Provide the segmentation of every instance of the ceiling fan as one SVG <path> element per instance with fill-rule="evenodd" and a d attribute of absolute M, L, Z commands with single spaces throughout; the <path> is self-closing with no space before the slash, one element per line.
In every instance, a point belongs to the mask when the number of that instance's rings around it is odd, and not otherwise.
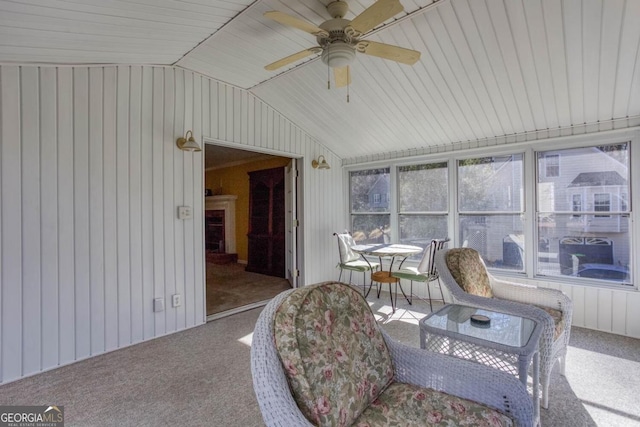
<path fill-rule="evenodd" d="M 352 20 L 344 19 L 348 9 L 347 3 L 341 0 L 331 2 L 327 6 L 327 11 L 332 18 L 322 23 L 318 26 L 308 22 L 278 11 L 271 11 L 264 13 L 265 17 L 280 23 L 306 32 L 315 36 L 319 46 L 313 47 L 283 58 L 266 66 L 265 69 L 272 71 L 311 55 L 320 53 L 322 62 L 334 70 L 335 85 L 339 88 L 347 85 L 351 82 L 349 66 L 355 58 L 357 52 L 410 65 L 416 64 L 420 57 L 420 52 L 392 45 L 362 39 L 363 35 L 388 19 L 403 11 L 403 7 L 398 0 L 379 0 Z"/>

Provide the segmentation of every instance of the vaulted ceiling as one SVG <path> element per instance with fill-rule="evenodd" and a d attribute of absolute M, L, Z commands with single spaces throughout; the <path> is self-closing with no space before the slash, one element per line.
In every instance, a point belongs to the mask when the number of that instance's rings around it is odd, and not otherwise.
<path fill-rule="evenodd" d="M 327 88 L 328 69 L 315 54 L 274 72 L 263 69 L 266 64 L 316 45 L 315 37 L 265 18 L 264 11 L 277 10 L 318 25 L 330 18 L 325 8 L 327 0 L 0 0 L 0 63 L 89 64 L 143 64 L 176 65 L 247 90 L 271 105 L 343 159 L 411 150 L 462 142 L 593 124 L 610 128 L 640 125 L 640 0 L 400 0 L 405 10 L 364 36 L 368 39 L 421 51 L 421 59 L 413 67 L 359 53 L 351 67 L 352 83 L 346 88 Z M 347 0 L 351 10 L 345 18 L 351 19 L 373 4 L 373 0 Z"/>

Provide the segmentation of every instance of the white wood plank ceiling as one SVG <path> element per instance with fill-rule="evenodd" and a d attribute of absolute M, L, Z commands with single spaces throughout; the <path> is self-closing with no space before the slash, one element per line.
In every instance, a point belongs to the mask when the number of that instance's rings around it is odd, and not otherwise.
<path fill-rule="evenodd" d="M 640 125 L 640 0 L 440 0 L 433 8 L 431 0 L 401 0 L 405 10 L 366 38 L 422 51 L 422 58 L 412 67 L 381 59 L 358 54 L 351 70 L 350 102 L 346 103 L 346 88 L 327 90 L 327 67 L 312 56 L 276 73 L 264 70 L 264 65 L 317 44 L 313 36 L 263 18 L 264 11 L 278 10 L 319 25 L 329 17 L 324 7 L 329 0 L 227 0 L 28 0 L 14 1 L 0 0 L 0 62 L 89 63 L 148 63 L 180 66 L 251 91 L 290 119 L 344 160 L 484 139 L 593 124 L 605 128 Z M 374 0 L 348 0 L 351 19 L 372 4 Z"/>
<path fill-rule="evenodd" d="M 32 62 L 66 64 L 130 63 L 135 64 L 173 64 L 200 42 L 214 33 L 250 4 L 252 0 L 0 0 L 0 62 Z"/>

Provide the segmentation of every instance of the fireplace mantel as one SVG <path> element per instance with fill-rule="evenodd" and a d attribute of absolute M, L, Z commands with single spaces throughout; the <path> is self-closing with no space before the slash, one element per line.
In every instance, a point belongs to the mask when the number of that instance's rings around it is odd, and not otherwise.
<path fill-rule="evenodd" d="M 235 207 L 237 196 L 235 195 L 219 195 L 215 196 L 211 196 L 205 197 L 205 210 L 224 210 L 225 222 L 225 253 L 236 253 L 235 226 Z"/>

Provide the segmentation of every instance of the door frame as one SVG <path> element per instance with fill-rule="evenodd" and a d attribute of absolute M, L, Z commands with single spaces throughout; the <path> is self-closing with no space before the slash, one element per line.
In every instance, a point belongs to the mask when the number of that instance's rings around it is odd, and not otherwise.
<path fill-rule="evenodd" d="M 289 163 L 285 168 L 285 234 L 285 276 L 293 288 L 297 288 L 299 284 L 298 280 L 299 276 L 298 259 L 297 248 L 299 247 L 298 240 L 298 235 L 300 222 L 299 217 L 298 190 L 300 186 L 299 179 L 298 162 L 298 158 L 291 158 Z"/>
<path fill-rule="evenodd" d="M 304 258 L 304 247 L 302 243 L 304 239 L 304 223 L 301 219 L 303 216 L 303 173 L 303 168 L 298 167 L 302 164 L 303 156 L 269 148 L 252 146 L 220 140 L 215 138 L 203 137 L 203 144 L 207 144 L 229 148 L 287 158 L 294 160 L 297 165 L 296 169 L 297 173 L 297 182 L 295 194 L 287 194 L 285 204 L 291 204 L 293 198 L 296 204 L 296 214 L 297 226 L 294 234 L 296 239 L 295 250 L 292 258 L 292 262 L 286 261 L 285 271 L 288 272 L 293 264 L 298 272 L 297 280 L 293 280 L 292 286 L 297 287 L 301 285 L 302 273 L 300 269 L 303 264 Z M 265 305 L 269 301 L 262 301 L 237 308 L 228 312 L 230 314 Z M 206 263 L 203 263 L 203 283 L 205 296 L 203 303 L 205 307 L 204 311 L 206 314 Z M 204 165 L 205 157 L 203 154 L 202 159 L 203 164 L 202 173 L 202 184 L 204 189 L 206 171 Z M 202 233 L 202 257 L 206 253 L 205 246 L 206 243 L 204 233 Z M 214 320 L 220 316 L 215 315 L 207 316 L 207 321 Z M 204 205 L 204 191 L 202 191 L 203 207 Z M 202 219 L 204 224 L 204 214 Z"/>

